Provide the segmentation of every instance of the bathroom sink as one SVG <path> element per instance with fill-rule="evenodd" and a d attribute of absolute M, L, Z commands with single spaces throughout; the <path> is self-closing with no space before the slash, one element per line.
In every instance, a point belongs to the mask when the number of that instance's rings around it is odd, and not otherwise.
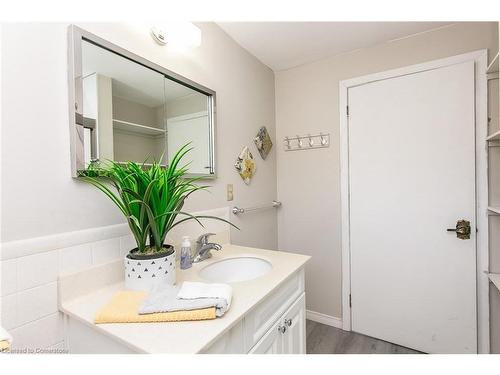
<path fill-rule="evenodd" d="M 215 282 L 229 282 L 227 283 L 252 280 L 267 274 L 272 268 L 272 264 L 266 260 L 257 257 L 249 256 L 242 256 L 240 257 L 229 258 L 218 261 L 206 266 L 199 271 L 199 276 L 208 281 Z"/>

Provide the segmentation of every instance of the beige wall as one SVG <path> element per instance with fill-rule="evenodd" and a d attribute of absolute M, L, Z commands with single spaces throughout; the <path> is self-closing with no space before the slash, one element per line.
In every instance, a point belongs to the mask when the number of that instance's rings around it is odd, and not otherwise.
<path fill-rule="evenodd" d="M 327 132 L 331 134 L 331 148 L 301 152 L 284 152 L 281 146 L 277 150 L 278 180 L 278 197 L 284 204 L 278 216 L 278 245 L 280 250 L 301 252 L 313 257 L 306 270 L 307 309 L 335 317 L 341 317 L 341 237 L 339 135 L 339 81 L 354 77 L 419 63 L 481 49 L 488 48 L 493 56 L 498 49 L 497 23 L 461 23 L 426 33 L 333 57 L 288 70 L 276 73 L 276 137 L 278 142 L 288 135 Z M 500 336 L 497 329 L 493 336 L 495 350 L 500 350 Z M 495 322 L 500 330 L 500 324 Z"/>
<path fill-rule="evenodd" d="M 96 189 L 71 178 L 69 144 L 67 69 L 67 24 L 23 24 L 2 24 L 2 89 L 3 93 L 2 132 L 2 242 L 109 225 L 123 222 L 118 209 Z M 160 46 L 152 40 L 149 29 L 128 24 L 94 23 L 80 26 L 114 43 L 205 86 L 217 91 L 217 146 L 216 150 L 218 178 L 210 183 L 211 193 L 200 192 L 187 202 L 185 209 L 196 211 L 231 205 L 251 205 L 269 202 L 276 197 L 276 161 L 274 149 L 266 161 L 256 159 L 258 171 L 250 186 L 246 186 L 234 169 L 233 164 L 242 147 L 247 144 L 259 159 L 252 140 L 260 127 L 266 125 L 273 139 L 275 134 L 274 73 L 238 45 L 213 23 L 201 23 L 202 45 L 198 48 L 183 52 L 172 51 L 168 46 Z M 258 214 L 234 219 L 242 231 L 232 231 L 234 243 L 273 249 L 277 247 L 277 229 L 276 214 L 272 209 Z M 234 185 L 235 200 L 227 203 L 225 189 L 228 182 Z"/>

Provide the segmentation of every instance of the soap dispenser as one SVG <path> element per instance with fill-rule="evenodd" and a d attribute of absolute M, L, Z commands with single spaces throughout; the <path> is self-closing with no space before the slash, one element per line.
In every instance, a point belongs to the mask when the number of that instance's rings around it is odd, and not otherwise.
<path fill-rule="evenodd" d="M 188 236 L 183 236 L 182 240 L 181 249 L 181 257 L 180 266 L 183 270 L 191 268 L 192 264 L 192 258 L 191 243 Z"/>

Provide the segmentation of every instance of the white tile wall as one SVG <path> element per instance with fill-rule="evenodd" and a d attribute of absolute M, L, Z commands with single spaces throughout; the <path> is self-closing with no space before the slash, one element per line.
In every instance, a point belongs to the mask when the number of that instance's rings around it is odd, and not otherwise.
<path fill-rule="evenodd" d="M 84 244 L 59 250 L 59 273 L 72 273 L 80 271 L 91 266 L 92 264 L 92 249 L 90 244 Z"/>
<path fill-rule="evenodd" d="M 43 253 L 18 258 L 17 267 L 17 290 L 20 291 L 42 285 L 47 283 L 56 281 L 58 274 L 58 255 L 57 251 L 51 251 Z"/>
<path fill-rule="evenodd" d="M 2 281 L 0 295 L 1 320 L 0 325 L 9 331 L 13 337 L 13 348 L 30 350 L 45 349 L 64 349 L 62 315 L 58 312 L 57 299 L 57 278 L 59 274 L 78 272 L 91 266 L 117 260 L 135 246 L 132 235 L 128 235 L 44 252 L 7 260 L 0 261 Z"/>
<path fill-rule="evenodd" d="M 11 259 L 13 260 L 2 261 L 1 264 L 0 274 L 1 276 L 1 285 L 0 296 L 9 295 L 7 294 L 15 293 L 17 289 L 17 259 Z"/>
<path fill-rule="evenodd" d="M 19 326 L 41 318 L 48 315 L 56 313 L 58 311 L 57 300 L 57 282 L 53 282 L 48 284 L 23 291 L 17 294 L 17 322 Z"/>
<path fill-rule="evenodd" d="M 131 250 L 137 247 L 134 236 L 132 235 L 128 235 L 130 236 L 125 236 L 120 238 L 120 256 L 125 257 L 128 253 Z"/>
<path fill-rule="evenodd" d="M 95 242 L 91 245 L 92 251 L 92 260 L 93 264 L 103 264 L 115 260 L 119 257 L 120 253 L 120 238 L 114 238 Z"/>
<path fill-rule="evenodd" d="M 5 296 L 0 298 L 1 314 L 1 325 L 4 329 L 9 330 L 17 326 L 17 294 L 10 294 L 12 295 Z"/>
<path fill-rule="evenodd" d="M 121 258 L 136 246 L 133 236 L 128 232 L 124 234 L 123 228 L 112 227 L 96 228 L 79 232 L 64 233 L 38 239 L 30 239 L 25 242 L 7 243 L 8 250 L 7 259 L 4 252 L 0 263 L 1 271 L 0 297 L 1 325 L 9 331 L 13 337 L 13 348 L 34 350 L 39 349 L 64 348 L 63 327 L 63 319 L 57 308 L 57 278 L 59 274 L 78 272 L 91 266 L 111 262 Z M 180 242 L 181 235 L 188 234 L 194 239 L 200 230 L 206 232 L 219 232 L 221 228 L 211 225 L 220 225 L 214 221 L 205 228 L 177 227 L 172 238 L 174 245 Z M 228 208 L 196 213 L 214 215 L 227 218 L 229 211 Z M 48 250 L 52 244 L 52 249 Z"/>
<path fill-rule="evenodd" d="M 13 349 L 29 349 L 34 350 L 47 348 L 63 341 L 64 332 L 63 331 L 63 323 L 62 314 L 58 312 L 18 327 L 10 331 L 10 332 L 13 337 L 13 341 L 12 345 Z"/>

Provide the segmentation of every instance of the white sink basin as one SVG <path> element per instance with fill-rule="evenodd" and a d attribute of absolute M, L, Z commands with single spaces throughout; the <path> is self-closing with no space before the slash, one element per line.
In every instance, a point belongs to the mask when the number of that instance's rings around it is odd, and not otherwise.
<path fill-rule="evenodd" d="M 251 256 L 240 256 L 242 257 L 229 258 L 218 261 L 206 266 L 199 271 L 199 276 L 208 281 L 215 282 L 225 282 L 227 283 L 251 280 L 262 276 L 268 273 L 272 268 L 272 264 L 266 260 Z"/>

